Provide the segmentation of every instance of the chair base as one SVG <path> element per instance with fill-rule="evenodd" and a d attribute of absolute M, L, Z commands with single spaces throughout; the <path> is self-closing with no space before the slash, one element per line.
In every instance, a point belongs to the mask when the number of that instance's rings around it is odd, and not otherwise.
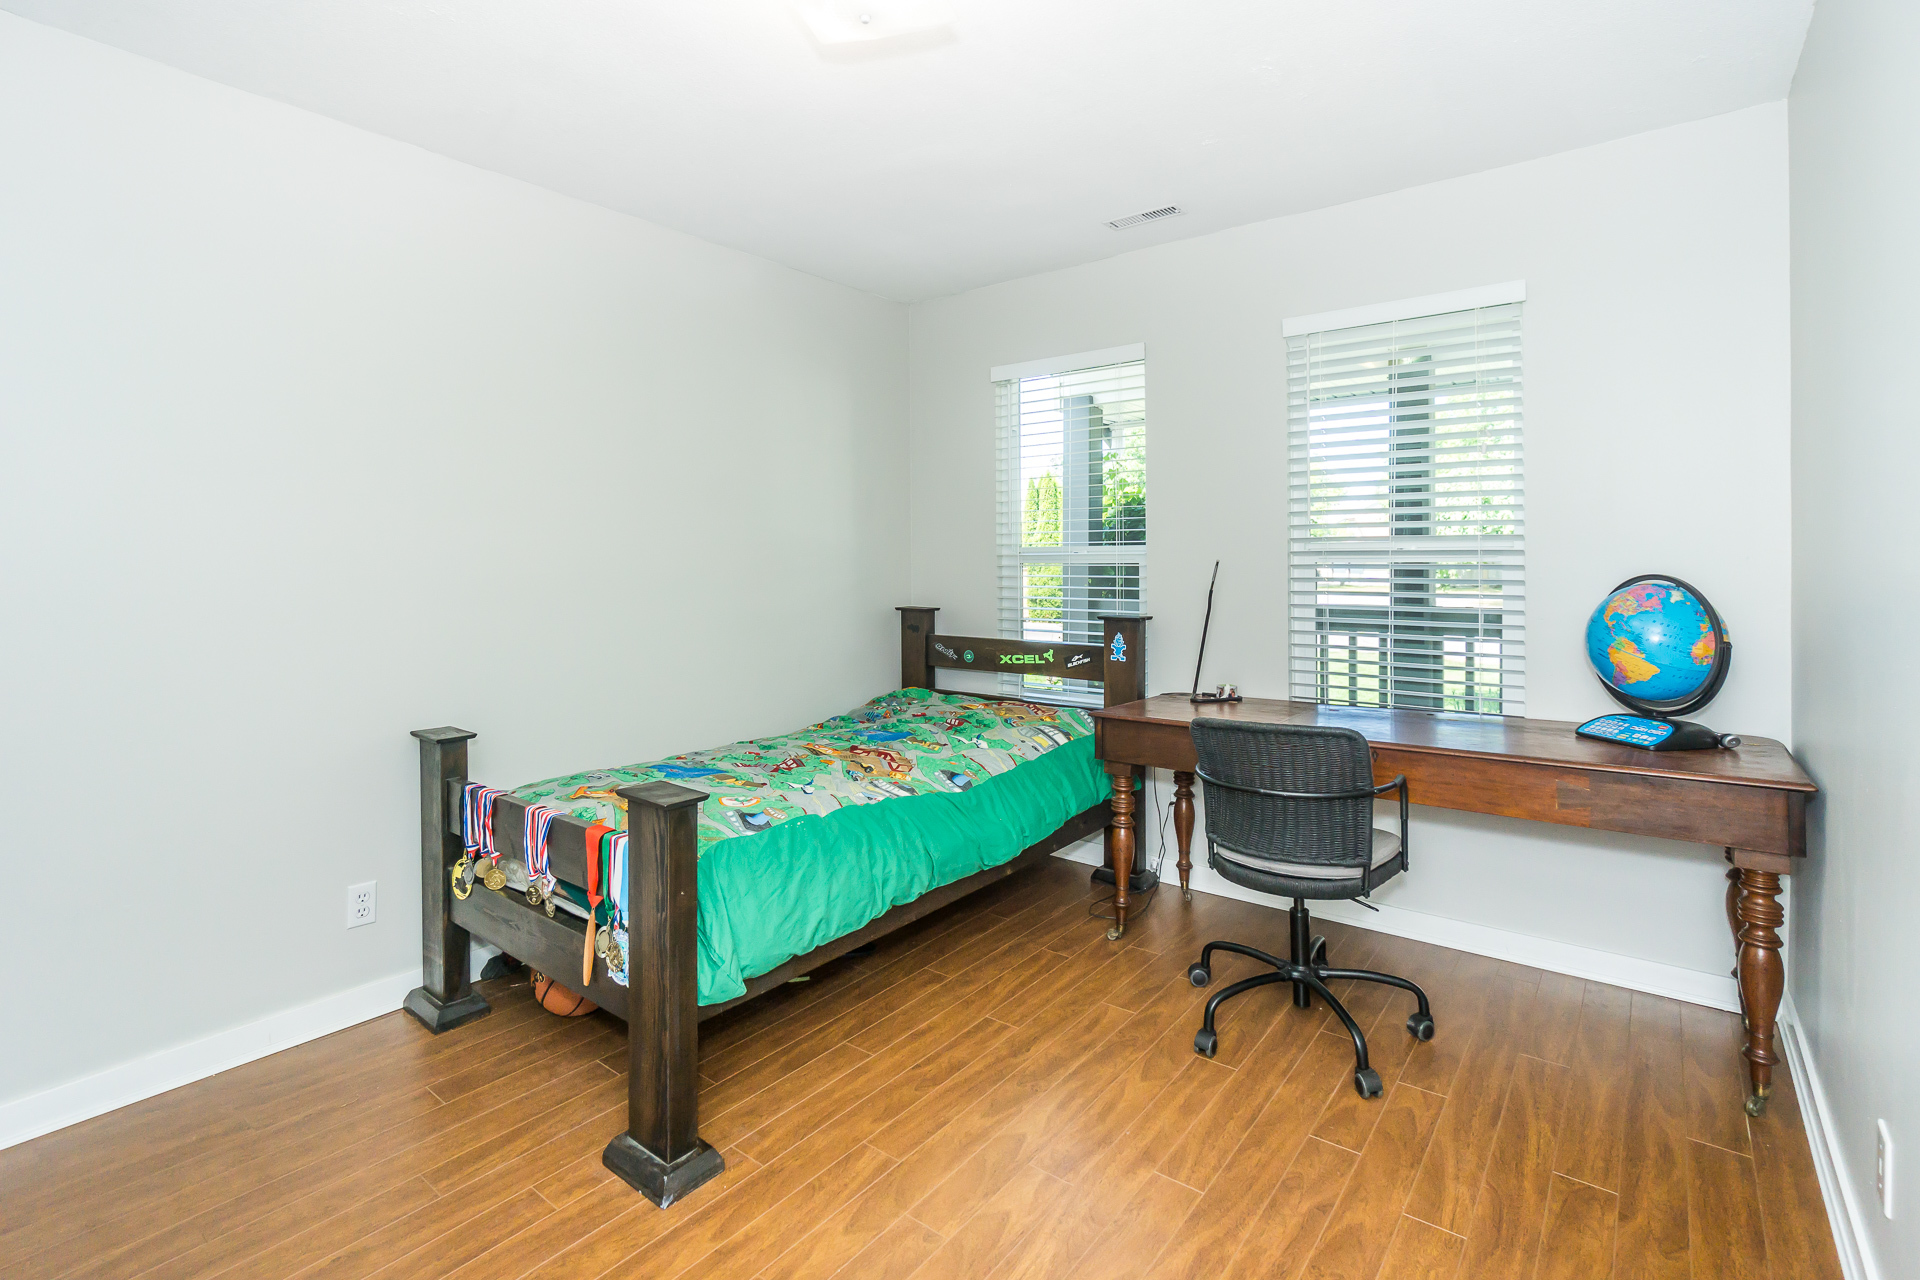
<path fill-rule="evenodd" d="M 1292 959 L 1282 960 L 1260 950 L 1229 941 L 1211 941 L 1203 948 L 1200 960 L 1189 968 L 1188 977 L 1195 987 L 1205 987 L 1211 979 L 1212 953 L 1221 950 L 1250 957 L 1271 966 L 1273 971 L 1238 981 L 1212 995 L 1205 1005 L 1202 1026 L 1195 1038 L 1195 1052 L 1207 1057 L 1215 1056 L 1218 1040 L 1215 1025 L 1217 1011 L 1225 1001 L 1256 988 L 1283 982 L 1293 985 L 1295 1006 L 1310 1009 L 1313 995 L 1318 994 L 1341 1020 L 1355 1045 L 1355 1089 L 1365 1098 L 1379 1097 L 1384 1091 L 1379 1075 L 1370 1068 L 1365 1034 L 1327 985 L 1328 980 L 1345 979 L 1378 983 L 1406 990 L 1415 996 L 1419 1007 L 1407 1020 L 1408 1033 L 1422 1041 L 1433 1038 L 1434 1023 L 1427 995 L 1414 983 L 1398 976 L 1369 971 L 1328 967 L 1325 938 L 1312 935 L 1310 915 L 1302 900 L 1296 899 L 1290 913 Z"/>

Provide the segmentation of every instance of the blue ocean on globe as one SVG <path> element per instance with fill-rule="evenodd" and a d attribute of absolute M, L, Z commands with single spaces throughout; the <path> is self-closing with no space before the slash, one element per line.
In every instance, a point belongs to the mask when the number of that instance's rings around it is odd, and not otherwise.
<path fill-rule="evenodd" d="M 1639 581 L 1613 594 L 1594 611 L 1586 631 L 1588 659 L 1604 682 L 1627 697 L 1651 703 L 1671 703 L 1698 693 L 1712 675 L 1718 642 L 1713 624 L 1703 605 L 1689 591 L 1669 581 Z"/>

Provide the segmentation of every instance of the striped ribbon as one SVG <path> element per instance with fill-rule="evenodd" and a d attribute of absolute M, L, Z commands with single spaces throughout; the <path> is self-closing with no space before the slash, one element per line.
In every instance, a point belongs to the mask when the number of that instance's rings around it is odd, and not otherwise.
<path fill-rule="evenodd" d="M 610 927 L 626 928 L 628 916 L 628 862 L 630 842 L 630 832 L 614 832 L 608 838 L 608 869 L 605 888 L 606 895 L 611 904 Z"/>
<path fill-rule="evenodd" d="M 503 789 L 489 788 L 469 781 L 464 787 L 462 807 L 463 813 L 463 840 L 468 861 L 484 854 L 497 863 L 500 855 L 494 840 L 494 801 L 505 793 Z"/>
<path fill-rule="evenodd" d="M 561 815 L 559 810 L 543 805 L 530 803 L 527 807 L 524 828 L 524 855 L 529 879 L 539 881 L 544 896 L 551 897 L 556 881 L 549 868 L 549 839 L 553 823 Z"/>

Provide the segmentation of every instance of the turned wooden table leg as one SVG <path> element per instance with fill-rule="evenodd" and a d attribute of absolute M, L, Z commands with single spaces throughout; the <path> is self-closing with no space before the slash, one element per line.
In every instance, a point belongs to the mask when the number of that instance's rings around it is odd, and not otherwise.
<path fill-rule="evenodd" d="M 1173 821 L 1178 847 L 1177 867 L 1183 898 L 1190 901 L 1191 895 L 1189 884 L 1191 865 L 1190 850 L 1195 821 L 1193 794 L 1194 773 L 1175 770 L 1173 774 L 1175 785 L 1175 799 L 1173 809 Z"/>
<path fill-rule="evenodd" d="M 1120 771 L 1111 774 L 1112 848 L 1115 879 L 1115 923 L 1106 936 L 1111 940 L 1118 940 L 1124 932 L 1129 905 L 1129 889 L 1135 856 L 1136 830 L 1134 780 L 1131 766 L 1120 766 Z"/>
<path fill-rule="evenodd" d="M 1784 912 L 1778 900 L 1781 879 L 1777 873 L 1740 868 L 1738 914 L 1741 924 L 1738 975 L 1747 1028 L 1747 1043 L 1742 1055 L 1748 1060 L 1752 1092 L 1745 1105 L 1749 1115 L 1758 1116 L 1764 1111 L 1771 1089 L 1772 1068 L 1779 1060 L 1775 1050 L 1775 1022 L 1784 986 L 1784 968 L 1780 953 L 1782 944 L 1776 928 L 1784 923 Z"/>

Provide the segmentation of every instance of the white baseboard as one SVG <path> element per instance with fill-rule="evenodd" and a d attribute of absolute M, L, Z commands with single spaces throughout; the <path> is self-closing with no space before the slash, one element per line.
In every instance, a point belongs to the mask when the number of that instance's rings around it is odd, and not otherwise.
<path fill-rule="evenodd" d="M 0 1105 L 0 1150 L 398 1009 L 408 991 L 421 984 L 421 971 L 417 966 L 279 1013 L 127 1062 L 98 1073 Z"/>
<path fill-rule="evenodd" d="M 1805 1041 L 1795 1005 L 1790 994 L 1784 998 L 1777 1029 L 1792 1076 L 1821 1189 L 1845 1280 L 1879 1280 L 1882 1274 L 1873 1255 L 1860 1200 L 1847 1174 L 1834 1139 L 1836 1128 L 1822 1081 Z"/>
<path fill-rule="evenodd" d="M 1383 905 L 1373 911 L 1349 902 L 1329 901 L 1312 904 L 1316 916 L 1375 931 L 1727 1011 L 1739 1011 L 1737 984 L 1731 974 L 1707 973 L 1469 922 Z M 1273 906 L 1275 898 L 1221 881 L 1211 888 L 1194 892 L 1210 892 L 1259 905 Z M 1090 842 L 1062 852 L 1073 861 L 1097 864 L 1101 859 L 1100 845 Z"/>
<path fill-rule="evenodd" d="M 1558 973 L 1728 1011 L 1739 1011 L 1738 986 L 1731 974 L 1713 974 L 1459 920 L 1383 905 L 1374 912 L 1350 902 L 1314 903 L 1315 915 L 1355 926 Z"/>

